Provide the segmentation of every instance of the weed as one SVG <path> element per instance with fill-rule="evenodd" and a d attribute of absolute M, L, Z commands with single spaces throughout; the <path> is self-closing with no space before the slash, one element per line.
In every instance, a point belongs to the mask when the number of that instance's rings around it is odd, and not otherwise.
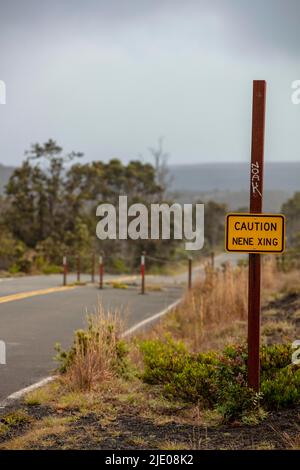
<path fill-rule="evenodd" d="M 30 416 L 23 410 L 21 409 L 22 410 L 17 410 L 10 413 L 6 415 L 1 418 L 1 423 L 10 428 L 10 427 L 14 427 L 25 424 L 30 422 L 31 420 Z"/>
<path fill-rule="evenodd" d="M 60 364 L 60 371 L 65 374 L 65 378 L 72 390 L 91 390 L 94 385 L 102 383 L 116 375 L 126 373 L 128 363 L 126 359 L 127 355 L 127 347 L 125 341 L 120 339 L 121 331 L 121 323 L 117 312 L 105 313 L 103 307 L 99 304 L 97 314 L 88 316 L 88 324 L 86 330 L 76 330 L 73 345 L 69 351 L 63 351 L 58 344 L 56 347 L 58 353 L 56 357 Z"/>

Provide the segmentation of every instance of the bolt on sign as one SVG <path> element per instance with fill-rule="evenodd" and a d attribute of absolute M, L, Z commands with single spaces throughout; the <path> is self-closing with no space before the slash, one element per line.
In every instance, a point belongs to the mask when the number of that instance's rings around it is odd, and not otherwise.
<path fill-rule="evenodd" d="M 260 253 L 283 253 L 285 246 L 285 216 L 276 214 L 251 214 L 233 213 L 226 216 L 226 251 L 231 252 Z"/>

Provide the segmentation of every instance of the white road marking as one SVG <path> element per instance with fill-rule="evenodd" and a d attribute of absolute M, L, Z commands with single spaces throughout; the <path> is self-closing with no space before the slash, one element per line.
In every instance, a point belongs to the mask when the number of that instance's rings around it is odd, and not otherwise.
<path fill-rule="evenodd" d="M 28 393 L 47 384 L 55 380 L 56 376 L 49 376 L 34 384 L 20 390 L 8 396 L 6 400 L 0 404 L 0 408 L 4 408 L 6 406 L 10 403 L 21 398 Z M 150 317 L 143 320 L 127 330 L 123 333 L 122 337 L 126 337 L 130 335 L 139 329 L 148 324 L 165 315 L 173 309 L 182 302 L 183 298 L 181 298 L 171 304 L 166 308 L 158 313 L 153 315 Z M 223 255 L 217 255 L 216 259 L 222 260 Z M 195 269 L 194 271 L 199 271 L 204 268 L 201 266 Z M 9 280 L 14 278 L 8 278 Z M 235 258 L 238 259 L 238 257 Z"/>
<path fill-rule="evenodd" d="M 25 395 L 55 380 L 56 376 L 50 376 L 43 379 L 12 394 L 7 397 L 4 401 L 0 403 L 0 409 L 5 407 L 11 403 L 22 398 Z M 122 337 L 126 337 L 130 335 L 139 329 L 148 324 L 165 315 L 169 312 L 175 308 L 182 302 L 182 298 L 181 298 L 171 304 L 166 308 L 158 313 L 155 314 L 150 317 L 143 320 L 127 330 L 122 334 Z"/>
<path fill-rule="evenodd" d="M 41 380 L 14 393 L 10 395 L 1 403 L 0 404 L 0 408 L 4 408 L 12 402 L 18 400 L 28 393 L 29 393 L 53 381 L 56 377 L 57 376 L 50 376 Z"/>
<path fill-rule="evenodd" d="M 163 316 L 172 310 L 177 307 L 182 300 L 181 298 L 171 304 L 166 308 L 160 312 L 149 317 L 143 320 L 127 330 L 123 333 L 122 337 L 126 337 L 130 335 L 136 331 L 137 330 Z"/>

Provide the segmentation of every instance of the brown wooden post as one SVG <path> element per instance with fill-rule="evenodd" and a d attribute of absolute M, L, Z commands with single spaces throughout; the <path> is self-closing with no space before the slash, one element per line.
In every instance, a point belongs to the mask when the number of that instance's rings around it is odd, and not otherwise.
<path fill-rule="evenodd" d="M 213 250 L 211 253 L 211 266 L 213 270 L 215 266 L 215 254 Z"/>
<path fill-rule="evenodd" d="M 253 88 L 252 132 L 251 162 L 250 175 L 250 213 L 261 213 L 263 208 L 263 175 L 264 153 L 265 115 L 266 91 L 266 81 L 253 81 Z M 261 254 L 249 254 L 249 277 L 248 312 L 248 386 L 258 392 L 260 388 L 260 322 L 261 300 Z"/>
<path fill-rule="evenodd" d="M 192 259 L 193 258 L 189 257 L 188 262 L 188 289 L 190 290 L 192 287 Z"/>
<path fill-rule="evenodd" d="M 103 289 L 103 257 L 102 253 L 99 257 L 99 288 L 102 289 Z"/>
<path fill-rule="evenodd" d="M 95 281 L 95 253 L 93 253 L 92 257 L 92 261 L 91 276 L 91 282 L 94 283 Z"/>
<path fill-rule="evenodd" d="M 144 251 L 143 250 L 141 257 L 141 263 L 140 267 L 141 277 L 141 294 L 145 294 L 145 256 L 146 252 Z"/>
<path fill-rule="evenodd" d="M 66 286 L 67 284 L 67 257 L 65 256 L 63 256 L 63 286 Z"/>
<path fill-rule="evenodd" d="M 80 282 L 81 266 L 80 257 L 78 254 L 77 259 L 77 282 Z"/>

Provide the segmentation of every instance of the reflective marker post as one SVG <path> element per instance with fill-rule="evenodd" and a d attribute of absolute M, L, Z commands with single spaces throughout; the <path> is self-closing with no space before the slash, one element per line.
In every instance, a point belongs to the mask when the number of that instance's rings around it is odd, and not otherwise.
<path fill-rule="evenodd" d="M 189 257 L 188 262 L 188 289 L 190 290 L 192 287 L 192 259 L 193 258 Z"/>
<path fill-rule="evenodd" d="M 99 257 L 99 288 L 102 289 L 103 289 L 103 257 L 101 254 Z"/>
<path fill-rule="evenodd" d="M 252 134 L 251 158 L 250 179 L 250 213 L 257 214 L 262 212 L 263 204 L 263 175 L 264 153 L 265 115 L 266 93 L 266 81 L 253 81 Z M 260 388 L 260 357 L 259 353 L 260 347 L 260 323 L 261 301 L 261 254 L 249 253 L 249 282 L 248 305 L 248 386 L 258 392 Z"/>
<path fill-rule="evenodd" d="M 141 257 L 141 264 L 140 268 L 141 276 L 141 294 L 145 294 L 145 251 L 143 251 Z"/>
<path fill-rule="evenodd" d="M 77 282 L 80 282 L 80 274 L 81 268 L 80 257 L 78 254 L 77 259 Z"/>
<path fill-rule="evenodd" d="M 63 256 L 63 286 L 66 286 L 67 284 L 67 257 L 65 256 Z"/>
<path fill-rule="evenodd" d="M 91 276 L 91 282 L 94 283 L 95 281 L 95 253 L 93 253 L 92 256 L 92 261 Z"/>
<path fill-rule="evenodd" d="M 211 253 L 211 266 L 214 271 L 215 263 L 215 254 L 213 250 Z"/>

